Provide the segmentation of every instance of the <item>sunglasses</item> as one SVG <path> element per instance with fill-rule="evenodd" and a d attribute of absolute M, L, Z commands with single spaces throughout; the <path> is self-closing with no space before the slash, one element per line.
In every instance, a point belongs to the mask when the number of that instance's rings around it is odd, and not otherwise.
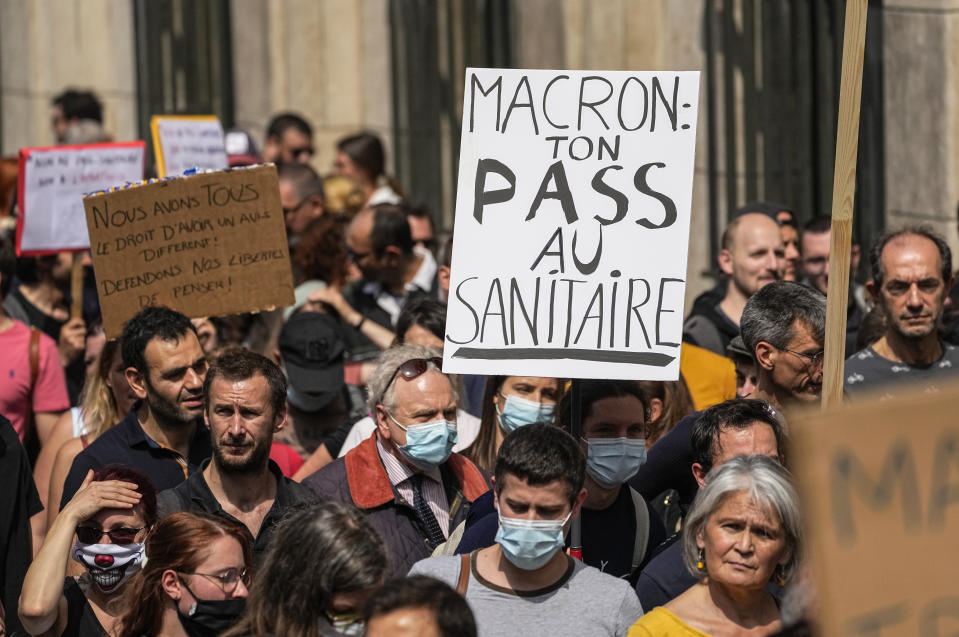
<path fill-rule="evenodd" d="M 137 533 L 146 527 L 132 528 L 123 527 L 106 531 L 100 528 L 87 526 L 78 526 L 76 529 L 76 534 L 79 541 L 85 544 L 96 544 L 104 534 L 108 536 L 112 543 L 119 545 L 134 544 Z"/>
<path fill-rule="evenodd" d="M 391 376 L 385 388 L 388 389 L 398 374 L 401 374 L 407 380 L 413 379 L 425 373 L 431 363 L 442 371 L 442 358 L 438 357 L 432 357 L 428 358 L 422 358 L 412 359 L 405 362 L 398 366 Z"/>
<path fill-rule="evenodd" d="M 355 251 L 349 247 L 346 248 L 348 258 L 354 263 L 359 263 L 366 258 L 372 254 L 372 252 L 359 253 Z"/>
<path fill-rule="evenodd" d="M 306 154 L 311 157 L 314 155 L 315 151 L 313 147 L 309 146 L 304 146 L 306 147 L 290 148 L 289 151 L 292 157 L 298 157 L 303 154 Z"/>

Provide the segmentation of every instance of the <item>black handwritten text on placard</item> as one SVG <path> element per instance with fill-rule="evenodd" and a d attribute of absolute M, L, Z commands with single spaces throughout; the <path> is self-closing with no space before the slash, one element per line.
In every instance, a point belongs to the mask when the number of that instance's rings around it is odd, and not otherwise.
<path fill-rule="evenodd" d="M 222 312 L 258 309 L 283 302 L 292 291 L 285 227 L 281 216 L 274 167 L 257 168 L 199 175 L 149 184 L 92 197 L 85 201 L 101 299 L 109 301 L 111 308 L 125 308 L 112 317 L 115 326 L 117 314 L 162 302 L 194 316 L 215 315 Z"/>
<path fill-rule="evenodd" d="M 578 74 L 567 72 L 501 72 L 478 70 L 468 75 L 464 114 L 464 144 L 479 149 L 461 164 L 460 188 L 469 188 L 469 222 L 463 230 L 472 239 L 494 235 L 507 225 L 522 233 L 523 245 L 510 248 L 511 275 L 483 274 L 460 276 L 450 294 L 459 318 L 447 331 L 447 341 L 457 347 L 451 357 L 480 360 L 557 358 L 638 364 L 661 368 L 675 361 L 680 344 L 674 330 L 663 330 L 681 320 L 685 270 L 674 266 L 643 263 L 642 254 L 623 255 L 622 239 L 626 234 L 670 231 L 681 217 L 675 193 L 682 174 L 691 173 L 691 153 L 681 164 L 654 156 L 639 162 L 636 145 L 668 135 L 690 137 L 695 118 L 694 102 L 682 98 L 680 75 Z M 497 146 L 496 139 L 520 139 L 526 154 L 511 152 L 509 143 Z M 462 212 L 458 207 L 456 234 L 460 234 Z M 525 253 L 524 263 L 513 261 Z"/>

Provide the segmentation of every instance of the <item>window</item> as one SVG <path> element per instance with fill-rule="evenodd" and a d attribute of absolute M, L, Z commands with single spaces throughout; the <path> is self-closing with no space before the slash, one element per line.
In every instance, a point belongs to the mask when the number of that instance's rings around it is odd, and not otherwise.
<path fill-rule="evenodd" d="M 136 30 L 138 119 L 140 137 L 150 141 L 150 117 L 160 114 L 213 114 L 218 116 L 225 129 L 233 125 L 234 114 L 229 0 L 134 0 L 134 17 Z M 152 164 L 153 151 L 148 153 L 148 162 Z"/>

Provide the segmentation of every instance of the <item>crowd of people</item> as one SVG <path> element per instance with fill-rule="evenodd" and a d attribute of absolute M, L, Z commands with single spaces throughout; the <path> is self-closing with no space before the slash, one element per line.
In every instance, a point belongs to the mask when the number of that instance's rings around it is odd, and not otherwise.
<path fill-rule="evenodd" d="M 0 635 L 275 636 L 751 635 L 806 635 L 816 624 L 815 596 L 803 566 L 802 517 L 790 466 L 788 421 L 793 410 L 821 400 L 831 224 L 820 216 L 801 225 L 788 205 L 751 203 L 736 211 L 722 235 L 717 286 L 696 298 L 684 323 L 680 379 L 668 382 L 448 374 L 441 363 L 453 242 L 388 174 L 385 147 L 374 133 L 360 132 L 337 141 L 332 174 L 322 176 L 309 164 L 315 152 L 311 126 L 297 114 L 283 113 L 269 122 L 262 153 L 249 133 L 227 132 L 231 165 L 275 162 L 296 290 L 294 306 L 264 313 L 193 318 L 161 305 L 142 308 L 113 340 L 103 333 L 93 269 L 86 266 L 81 315 L 71 315 L 70 254 L 16 258 L 10 235 L 0 237 L 0 551 Z M 868 252 L 869 281 L 850 281 L 844 386 L 848 400 L 889 400 L 916 386 L 935 392 L 959 372 L 959 309 L 949 245 L 928 227 L 906 227 L 879 236 Z M 54 101 L 54 127 L 62 144 L 104 138 L 100 106 L 93 94 L 69 90 Z M 853 245 L 853 272 L 861 254 Z"/>

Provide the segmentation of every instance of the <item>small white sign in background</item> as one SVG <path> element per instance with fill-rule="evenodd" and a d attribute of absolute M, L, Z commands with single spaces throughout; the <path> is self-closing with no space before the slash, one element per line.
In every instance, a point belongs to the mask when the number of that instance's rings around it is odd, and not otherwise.
<path fill-rule="evenodd" d="M 678 378 L 693 177 L 699 72 L 633 72 L 467 69 L 466 74 L 451 280 L 443 368 L 454 373 L 526 375 L 531 376 L 668 380 Z"/>
<path fill-rule="evenodd" d="M 186 170 L 193 168 L 204 170 L 222 170 L 228 167 L 228 161 L 225 149 L 223 128 L 216 116 L 153 116 L 151 123 L 158 173 L 161 177 L 183 175 Z"/>

